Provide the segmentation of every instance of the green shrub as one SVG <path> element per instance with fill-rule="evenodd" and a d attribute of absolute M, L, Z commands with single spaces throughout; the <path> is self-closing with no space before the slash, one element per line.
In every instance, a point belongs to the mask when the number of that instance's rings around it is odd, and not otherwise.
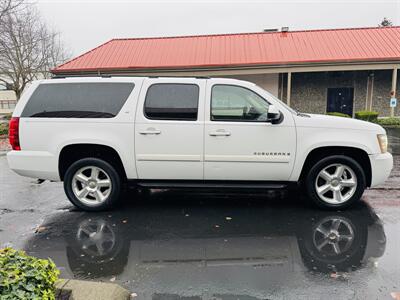
<path fill-rule="evenodd" d="M 355 118 L 358 119 L 371 122 L 377 122 L 378 117 L 379 113 L 378 112 L 370 111 L 359 111 L 355 113 Z"/>
<path fill-rule="evenodd" d="M 10 120 L 12 116 L 12 113 L 9 113 L 5 115 L 5 119 L 8 120 Z"/>
<path fill-rule="evenodd" d="M 337 112 L 328 112 L 327 115 L 342 117 L 350 118 L 352 117 L 348 115 L 343 113 Z"/>
<path fill-rule="evenodd" d="M 13 299 L 41 299 L 48 300 L 55 299 L 55 283 L 58 278 L 59 272 L 54 263 L 50 260 L 40 259 L 26 255 L 24 251 L 18 251 L 11 248 L 0 249 L 0 300 Z"/>
<path fill-rule="evenodd" d="M 385 126 L 400 126 L 400 117 L 391 117 L 387 118 L 382 118 L 378 119 L 377 123 L 380 125 Z"/>
<path fill-rule="evenodd" d="M 6 123 L 0 123 L 0 135 L 4 135 L 8 134 L 8 124 Z"/>

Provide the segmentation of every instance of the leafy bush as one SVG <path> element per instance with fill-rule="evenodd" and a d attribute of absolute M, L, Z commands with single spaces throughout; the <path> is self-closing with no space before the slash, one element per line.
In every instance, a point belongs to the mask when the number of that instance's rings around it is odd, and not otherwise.
<path fill-rule="evenodd" d="M 388 118 L 382 118 L 378 119 L 377 123 L 383 126 L 400 126 L 400 117 L 390 117 Z"/>
<path fill-rule="evenodd" d="M 378 112 L 370 111 L 359 111 L 355 113 L 355 118 L 358 119 L 371 122 L 377 122 L 378 117 L 379 113 Z"/>
<path fill-rule="evenodd" d="M 327 115 L 342 117 L 350 118 L 352 117 L 348 115 L 343 113 L 337 112 L 328 112 Z"/>
<path fill-rule="evenodd" d="M 54 263 L 50 260 L 40 259 L 26 255 L 24 251 L 18 251 L 11 248 L 0 249 L 0 300 L 13 299 L 41 299 L 48 300 L 55 299 L 55 283 L 58 278 L 59 272 Z"/>
<path fill-rule="evenodd" d="M 6 123 L 0 123 L 0 135 L 4 135 L 8 134 L 8 124 Z"/>
<path fill-rule="evenodd" d="M 0 119 L 6 120 L 10 120 L 12 117 L 12 113 L 6 113 L 4 114 L 0 114 Z"/>

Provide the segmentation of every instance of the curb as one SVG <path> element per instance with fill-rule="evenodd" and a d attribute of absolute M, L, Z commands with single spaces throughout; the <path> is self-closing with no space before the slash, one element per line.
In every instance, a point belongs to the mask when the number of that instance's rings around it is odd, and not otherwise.
<path fill-rule="evenodd" d="M 110 283 L 96 282 L 80 280 L 64 279 L 59 279 L 56 284 L 56 299 L 63 300 L 107 300 L 111 299 L 120 300 L 130 300 L 130 292 L 116 283 Z"/>

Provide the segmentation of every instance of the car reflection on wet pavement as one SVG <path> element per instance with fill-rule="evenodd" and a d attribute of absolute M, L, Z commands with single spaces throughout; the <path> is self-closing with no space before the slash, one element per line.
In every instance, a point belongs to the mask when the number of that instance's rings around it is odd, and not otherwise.
<path fill-rule="evenodd" d="M 287 200 L 285 204 L 279 204 L 280 192 L 266 206 L 262 195 L 232 195 L 198 194 L 192 195 L 170 192 L 160 192 L 147 196 L 143 203 L 112 212 L 95 214 L 82 212 L 60 213 L 49 219 L 42 226 L 49 229 L 31 239 L 26 246 L 29 253 L 43 257 L 51 257 L 62 269 L 64 277 L 107 280 L 114 277 L 126 286 L 149 299 L 162 299 L 163 294 L 177 300 L 181 296 L 195 296 L 199 299 L 208 299 L 204 291 L 218 291 L 219 295 L 216 299 L 224 299 L 222 291 L 235 291 L 235 295 L 245 295 L 255 297 L 259 293 L 264 294 L 286 286 L 297 285 L 306 280 L 312 282 L 309 275 L 344 276 L 361 268 L 374 268 L 373 262 L 384 254 L 386 241 L 382 223 L 371 208 L 364 201 L 352 209 L 341 212 L 328 212 L 305 207 L 303 203 Z"/>

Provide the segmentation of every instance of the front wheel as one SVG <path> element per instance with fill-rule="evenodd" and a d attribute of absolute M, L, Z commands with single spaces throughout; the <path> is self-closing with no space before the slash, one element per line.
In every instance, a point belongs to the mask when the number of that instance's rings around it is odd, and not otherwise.
<path fill-rule="evenodd" d="M 349 157 L 341 155 L 337 155 L 327 157 L 317 162 L 309 171 L 306 177 L 307 194 L 314 204 L 322 208 L 329 209 L 343 209 L 348 207 L 360 199 L 366 187 L 366 181 L 364 172 L 361 166 L 353 159 Z"/>
<path fill-rule="evenodd" d="M 120 197 L 121 183 L 121 179 L 115 168 L 110 164 L 103 160 L 95 158 L 84 158 L 73 163 L 66 171 L 64 179 L 64 189 L 68 198 L 74 205 L 83 210 L 88 211 L 99 211 L 108 209 L 114 206 L 118 201 Z"/>

